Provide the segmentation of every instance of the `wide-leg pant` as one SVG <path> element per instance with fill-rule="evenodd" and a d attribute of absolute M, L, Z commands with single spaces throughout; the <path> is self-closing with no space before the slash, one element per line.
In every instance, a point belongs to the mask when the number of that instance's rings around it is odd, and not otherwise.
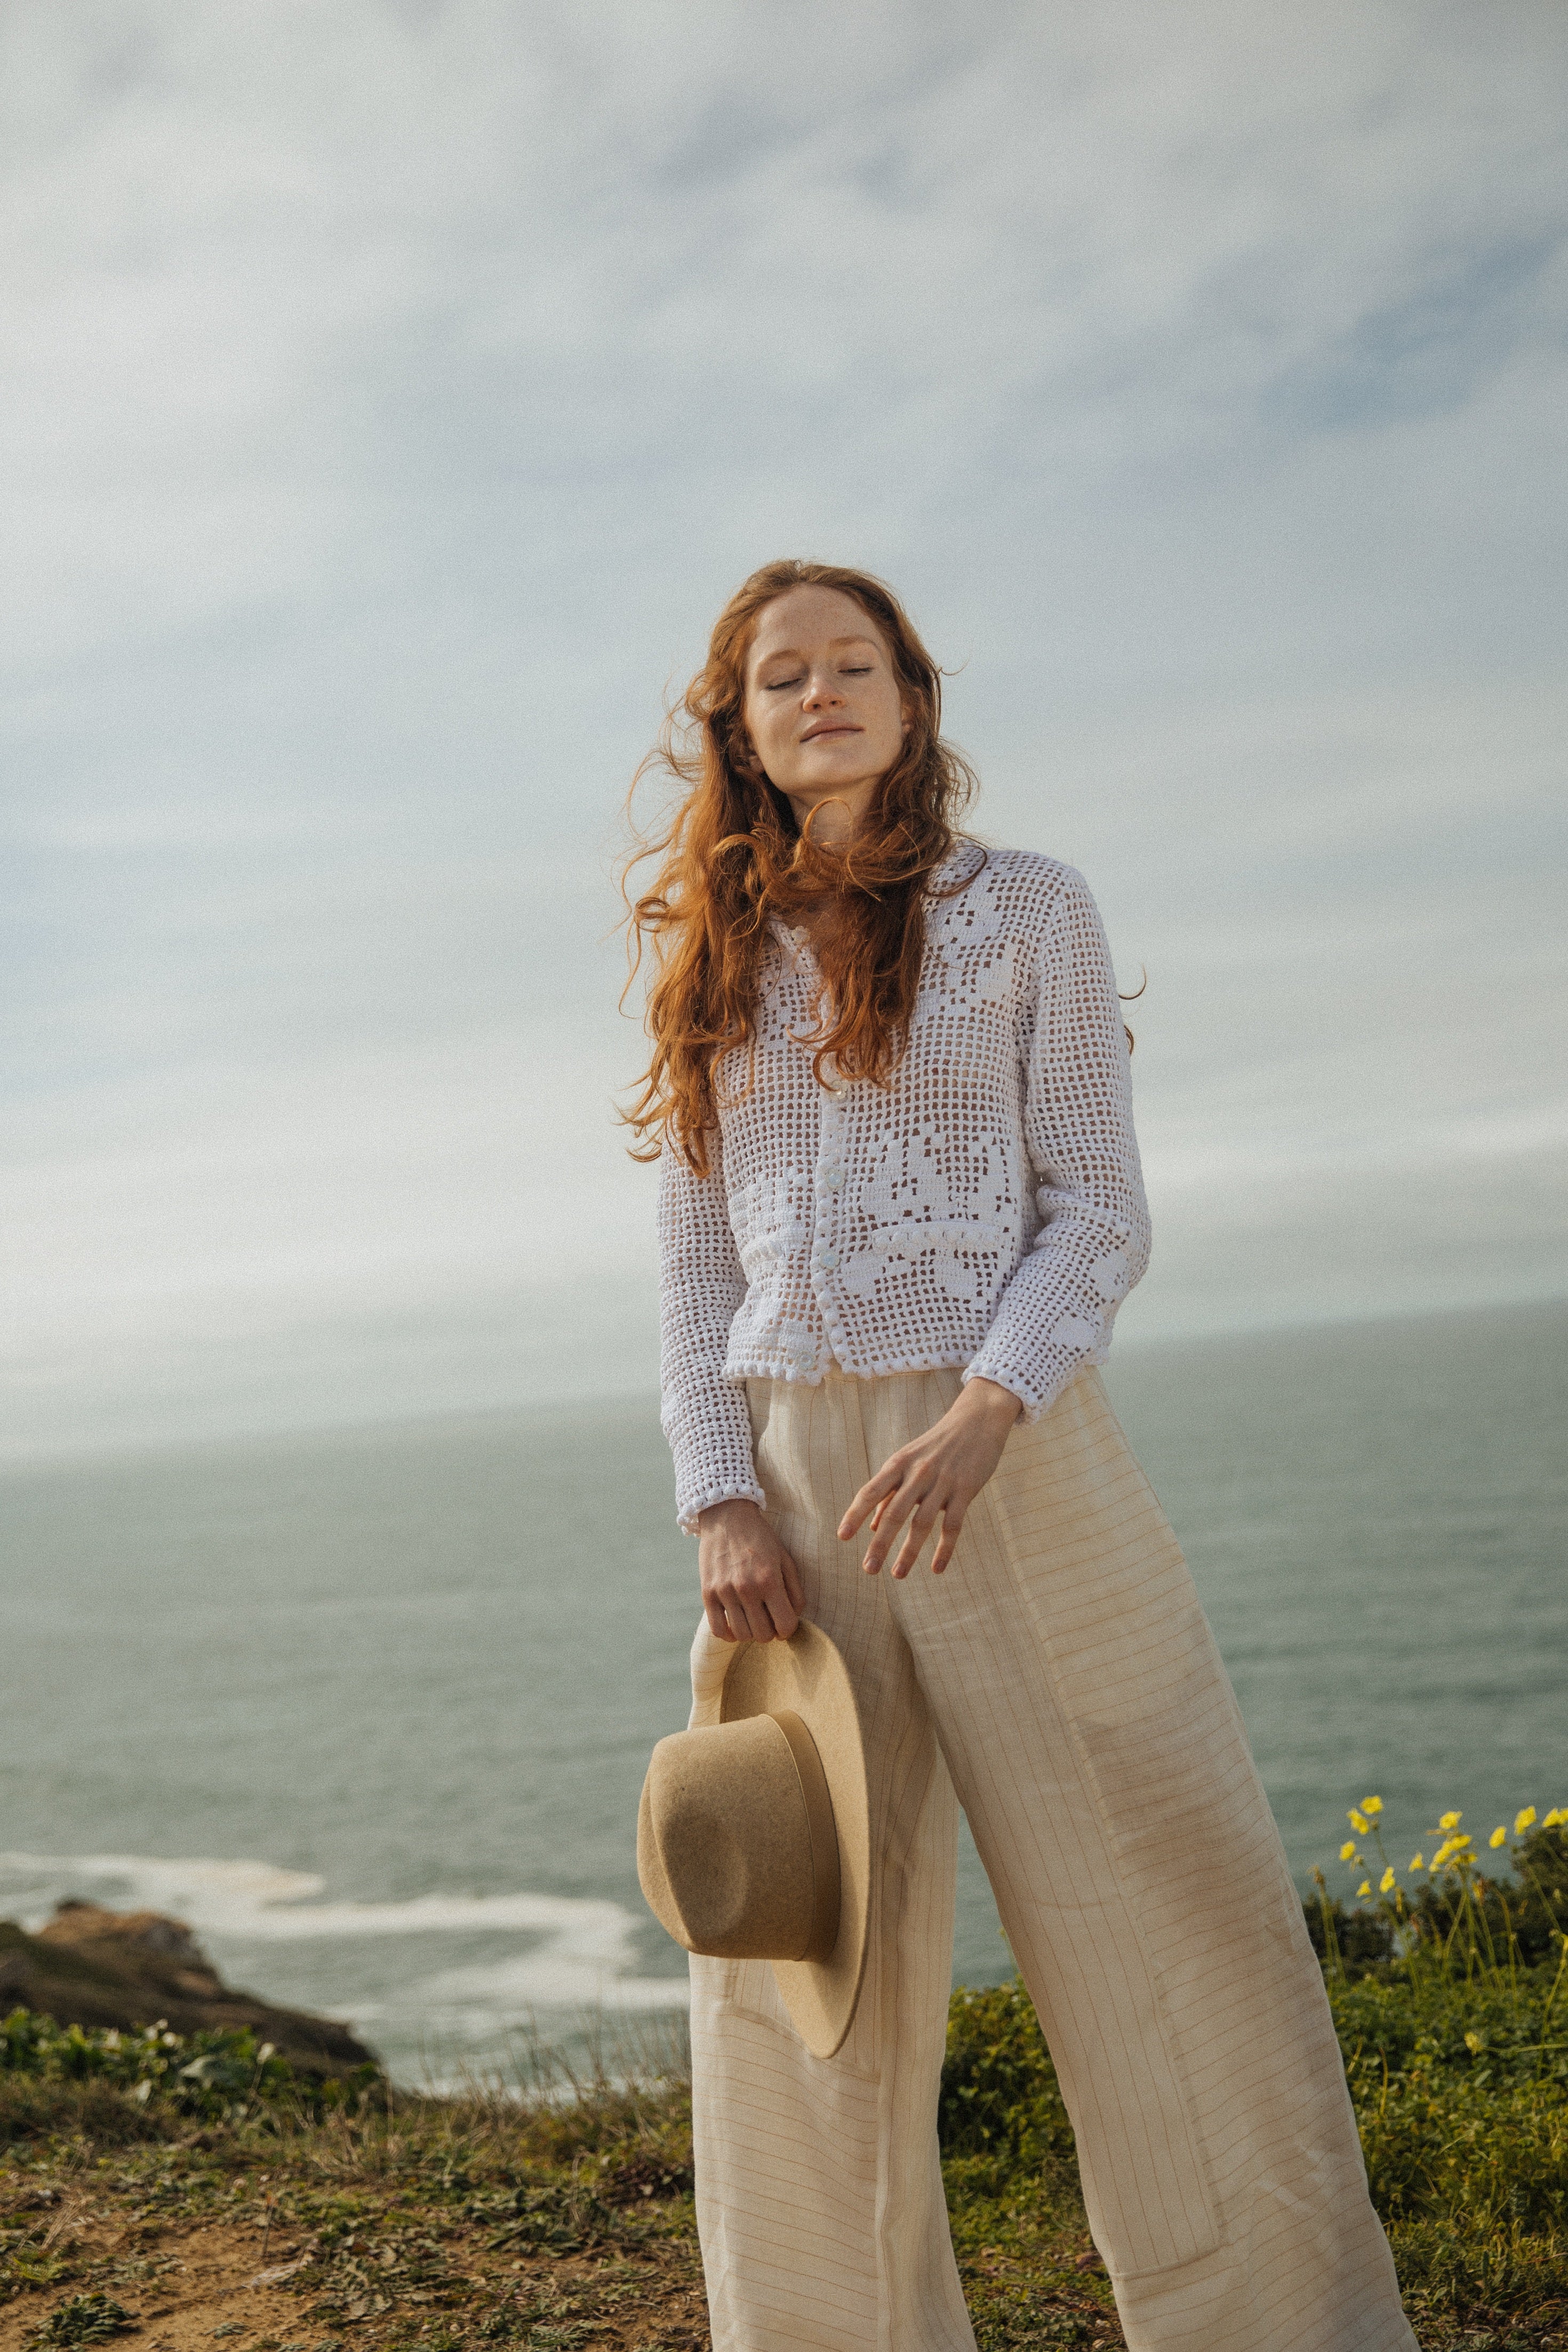
<path fill-rule="evenodd" d="M 1321 1976 L 1229 1685 L 1173 1536 L 1092 1370 L 1036 1426 L 1016 1428 L 943 1577 L 867 1578 L 835 1527 L 849 1498 L 891 1452 L 939 1419 L 958 1391 L 956 1371 L 750 1386 L 757 1462 L 770 1518 L 801 1568 L 810 1616 L 840 1645 L 858 1692 L 868 1750 L 874 1857 L 869 1952 L 860 2009 L 838 2055 L 817 2061 L 793 2031 L 767 1963 L 691 1960 L 697 2205 L 716 2352 L 973 2352 L 954 2263 L 938 2162 L 936 2112 L 951 1970 L 957 1802 L 963 1804 L 1056 2063 L 1075 2132 L 1088 2212 L 1133 2352 L 1408 2352 L 1414 2345 L 1366 2179 Z M 694 1720 L 710 1719 L 730 1652 L 701 1627 L 693 1651 Z"/>

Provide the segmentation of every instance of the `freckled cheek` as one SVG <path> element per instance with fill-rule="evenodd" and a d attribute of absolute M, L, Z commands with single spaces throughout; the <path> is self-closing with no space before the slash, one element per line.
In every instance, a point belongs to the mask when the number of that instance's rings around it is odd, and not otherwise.
<path fill-rule="evenodd" d="M 786 739 L 774 713 L 763 710 L 747 716 L 747 730 L 752 744 L 764 767 L 771 767 L 785 747 Z"/>

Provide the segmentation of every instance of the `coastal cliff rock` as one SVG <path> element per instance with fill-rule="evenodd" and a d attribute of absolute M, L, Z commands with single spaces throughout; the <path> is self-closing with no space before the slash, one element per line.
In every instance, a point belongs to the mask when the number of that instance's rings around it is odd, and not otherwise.
<path fill-rule="evenodd" d="M 67 1900 L 36 1937 L 11 1922 L 0 1921 L 0 2016 L 19 2006 L 50 2017 L 59 2023 L 132 2030 L 162 2021 L 181 2035 L 209 2028 L 250 2029 L 302 2074 L 331 2077 L 376 2061 L 373 2053 L 339 2022 L 280 2007 L 224 1984 L 185 1923 L 152 1911 L 120 1913 L 83 1901 Z"/>

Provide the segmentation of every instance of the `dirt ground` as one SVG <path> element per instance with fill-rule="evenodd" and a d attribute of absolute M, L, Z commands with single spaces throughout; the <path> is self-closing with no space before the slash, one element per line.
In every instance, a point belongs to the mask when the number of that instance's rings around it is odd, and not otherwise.
<path fill-rule="evenodd" d="M 49 2226 L 28 2234 L 37 2251 L 26 2266 L 42 2274 L 0 2308 L 0 2352 L 114 2339 L 137 2352 L 332 2352 L 419 2345 L 442 2352 L 461 2343 L 523 2344 L 551 2352 L 704 2352 L 710 2341 L 696 2248 L 681 2237 L 652 2237 L 646 2243 L 573 2252 L 495 2245 L 496 2231 L 396 2209 L 363 2211 L 347 2231 L 307 2233 L 261 2207 L 228 2221 L 165 2223 L 87 2182 L 54 2192 L 37 2216 Z M 5 2221 L 14 2231 L 25 2217 L 14 2205 Z"/>

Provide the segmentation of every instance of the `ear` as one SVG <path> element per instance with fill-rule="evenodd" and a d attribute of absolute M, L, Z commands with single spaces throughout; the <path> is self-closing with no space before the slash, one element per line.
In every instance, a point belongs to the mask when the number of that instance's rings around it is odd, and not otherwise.
<path fill-rule="evenodd" d="M 731 740 L 731 756 L 741 773 L 750 781 L 758 783 L 767 782 L 768 779 L 750 731 L 742 721 L 736 726 Z"/>

